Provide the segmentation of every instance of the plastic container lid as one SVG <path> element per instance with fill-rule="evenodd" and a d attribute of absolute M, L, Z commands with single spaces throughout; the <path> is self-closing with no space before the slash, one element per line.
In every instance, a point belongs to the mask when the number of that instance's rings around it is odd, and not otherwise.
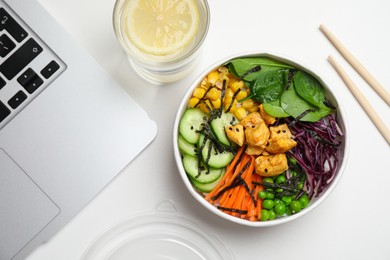
<path fill-rule="evenodd" d="M 126 259 L 149 260 L 173 260 L 177 259 L 196 260 L 204 260 L 208 259 L 217 260 L 224 260 L 235 259 L 230 251 L 227 249 L 219 238 L 209 232 L 204 228 L 187 217 L 178 213 L 172 201 L 164 201 L 157 206 L 154 212 L 143 214 L 138 214 L 130 217 L 113 226 L 96 239 L 87 250 L 82 259 L 87 260 L 121 260 Z"/>

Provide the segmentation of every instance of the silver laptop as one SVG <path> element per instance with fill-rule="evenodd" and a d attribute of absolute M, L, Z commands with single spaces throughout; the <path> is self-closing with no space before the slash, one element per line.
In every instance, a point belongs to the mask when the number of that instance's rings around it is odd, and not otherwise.
<path fill-rule="evenodd" d="M 35 0 L 0 0 L 0 260 L 23 259 L 34 249 L 52 236 L 70 220 L 138 154 L 152 141 L 156 134 L 156 125 L 139 105 L 119 86 L 82 50 L 66 35 L 64 31 Z"/>

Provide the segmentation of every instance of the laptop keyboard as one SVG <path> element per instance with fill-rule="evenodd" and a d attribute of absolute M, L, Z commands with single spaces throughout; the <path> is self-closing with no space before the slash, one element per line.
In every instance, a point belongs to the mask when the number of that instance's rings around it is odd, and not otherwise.
<path fill-rule="evenodd" d="M 66 65 L 60 59 L 27 25 L 6 5 L 0 7 L 0 130 L 29 103 L 49 85 L 66 69 Z"/>

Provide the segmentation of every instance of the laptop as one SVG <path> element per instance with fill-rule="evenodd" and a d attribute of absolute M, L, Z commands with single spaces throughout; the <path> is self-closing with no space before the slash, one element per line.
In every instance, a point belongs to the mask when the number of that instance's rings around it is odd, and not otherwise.
<path fill-rule="evenodd" d="M 49 239 L 68 222 L 91 200 L 155 138 L 157 130 L 156 124 L 150 119 L 145 111 L 78 46 L 35 0 L 0 0 L 0 251 L 0 260 L 23 259 L 38 246 Z"/>

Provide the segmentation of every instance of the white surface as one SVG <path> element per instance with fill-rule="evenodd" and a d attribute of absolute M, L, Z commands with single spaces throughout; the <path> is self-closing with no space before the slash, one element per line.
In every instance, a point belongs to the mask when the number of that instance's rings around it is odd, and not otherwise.
<path fill-rule="evenodd" d="M 319 31 L 319 23 L 324 23 L 390 92 L 389 64 L 390 58 L 390 36 L 388 32 L 390 3 L 386 0 L 311 1 L 307 0 L 287 1 L 229 0 L 221 1 L 209 0 L 212 18 L 209 34 L 206 40 L 200 64 L 186 80 L 167 86 L 155 86 L 143 81 L 132 71 L 113 33 L 111 21 L 111 16 L 114 0 L 39 0 L 49 10 L 75 39 L 127 90 L 157 123 L 159 130 L 157 137 L 151 145 L 139 156 L 90 204 L 71 222 L 53 238 L 30 255 L 29 260 L 68 260 L 79 259 L 85 249 L 96 236 L 119 220 L 133 213 L 153 210 L 162 199 L 171 199 L 180 213 L 188 215 L 212 232 L 220 236 L 238 259 L 390 259 L 390 224 L 388 220 L 390 211 L 388 185 L 390 181 L 390 148 L 360 107 L 326 59 L 329 54 L 334 55 L 373 105 L 390 129 L 390 109 L 349 66 Z M 215 61 L 231 53 L 256 49 L 282 53 L 312 65 L 331 85 L 336 95 L 339 95 L 349 119 L 351 148 L 347 166 L 343 177 L 331 196 L 314 211 L 300 219 L 280 226 L 269 228 L 250 228 L 233 224 L 211 214 L 191 197 L 180 179 L 174 161 L 172 145 L 172 127 L 175 114 L 181 98 L 198 73 Z"/>

